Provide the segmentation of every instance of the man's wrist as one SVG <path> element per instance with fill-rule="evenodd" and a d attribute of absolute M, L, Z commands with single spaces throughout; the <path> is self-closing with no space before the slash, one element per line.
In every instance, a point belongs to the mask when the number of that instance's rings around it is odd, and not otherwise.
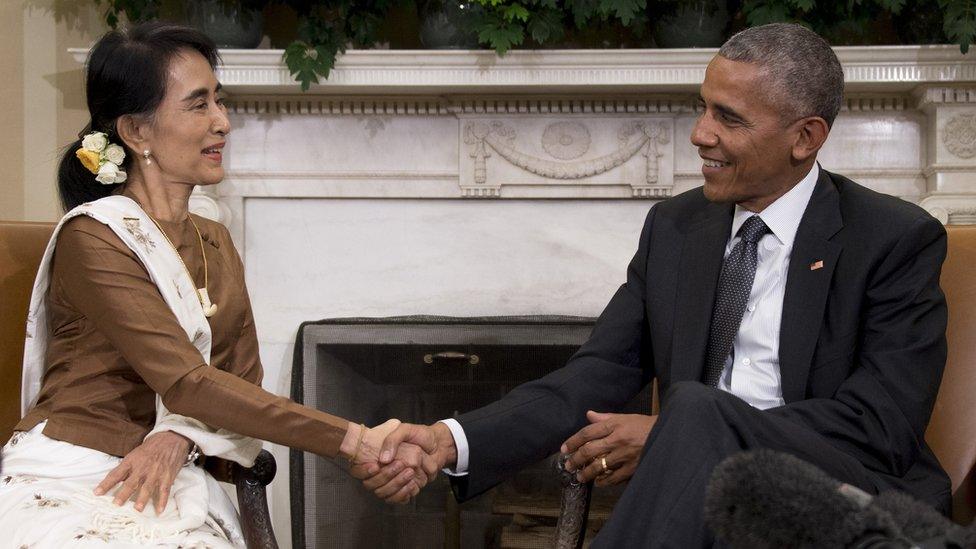
<path fill-rule="evenodd" d="M 431 426 L 434 433 L 437 446 L 437 452 L 439 459 L 441 468 L 452 468 L 456 466 L 457 458 L 457 450 L 454 438 L 449 427 L 445 424 L 441 422 L 436 422 Z"/>

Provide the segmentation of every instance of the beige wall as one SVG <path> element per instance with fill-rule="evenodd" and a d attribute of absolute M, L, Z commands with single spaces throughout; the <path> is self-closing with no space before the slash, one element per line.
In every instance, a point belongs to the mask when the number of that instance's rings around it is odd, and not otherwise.
<path fill-rule="evenodd" d="M 0 0 L 0 21 L 4 21 L 0 39 L 0 48 L 9 54 L 0 57 L 0 128 L 0 166 L 5 167 L 0 183 L 0 220 L 55 220 L 61 215 L 56 192 L 56 166 L 61 149 L 72 140 L 88 120 L 83 87 L 83 68 L 65 51 L 71 47 L 86 47 L 108 29 L 100 19 L 101 10 L 90 0 Z"/>
<path fill-rule="evenodd" d="M 8 54 L 0 57 L 0 74 L 5 75 L 0 80 L 0 96 L 3 100 L 3 106 L 0 110 L 0 165 L 4 167 L 4 172 L 0 179 L 0 220 L 23 220 L 24 205 L 23 173 L 23 134 L 24 122 L 23 99 L 23 7 L 14 2 L 0 3 L 0 21 L 4 21 L 3 30 L 0 34 L 0 51 L 4 51 Z"/>

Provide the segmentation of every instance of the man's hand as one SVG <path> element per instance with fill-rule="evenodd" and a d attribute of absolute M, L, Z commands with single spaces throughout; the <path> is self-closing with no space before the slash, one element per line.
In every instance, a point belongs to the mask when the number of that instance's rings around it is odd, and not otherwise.
<path fill-rule="evenodd" d="M 378 463 L 369 463 L 353 466 L 350 471 L 353 476 L 363 480 L 364 487 L 374 492 L 376 496 L 390 503 L 406 503 L 411 497 L 415 496 L 424 485 L 435 478 L 437 471 L 456 462 L 456 450 L 453 437 L 446 425 L 439 423 L 429 426 L 404 423 L 400 425 L 383 441 Z M 420 467 L 427 474 L 422 484 L 411 472 L 412 464 L 419 458 L 421 463 Z M 417 450 L 422 450 L 424 455 L 417 455 Z"/>
<path fill-rule="evenodd" d="M 561 448 L 562 453 L 571 455 L 564 465 L 568 471 L 578 471 L 577 477 L 580 482 L 588 482 L 595 479 L 597 486 L 614 485 L 626 481 L 634 474 L 644 445 L 657 417 L 640 414 L 616 414 L 587 411 L 587 418 L 591 424 L 583 428 L 564 443 Z M 602 458 L 605 459 L 608 473 L 604 471 Z"/>
<path fill-rule="evenodd" d="M 165 509 L 173 482 L 186 461 L 191 441 L 181 435 L 168 431 L 151 435 L 139 446 L 126 455 L 119 465 L 111 471 L 95 489 L 94 494 L 101 496 L 122 482 L 122 487 L 115 493 L 114 500 L 115 505 L 122 505 L 138 491 L 135 507 L 141 513 L 150 499 L 155 495 L 155 507 L 157 516 Z"/>

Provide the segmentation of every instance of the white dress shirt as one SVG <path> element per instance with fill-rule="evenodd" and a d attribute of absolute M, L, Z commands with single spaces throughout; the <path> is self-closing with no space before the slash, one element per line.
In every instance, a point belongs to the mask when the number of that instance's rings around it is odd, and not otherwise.
<path fill-rule="evenodd" d="M 739 329 L 733 343 L 733 352 L 727 359 L 717 387 L 738 396 L 756 408 L 765 409 L 783 405 L 779 355 L 780 328 L 783 303 L 790 256 L 800 221 L 814 190 L 820 172 L 819 165 L 815 163 L 809 173 L 789 191 L 757 214 L 736 205 L 729 239 L 725 252 L 726 257 L 740 239 L 735 235 L 746 220 L 753 215 L 759 215 L 771 232 L 760 240 L 757 247 L 757 268 L 752 288 Z M 454 419 L 442 420 L 451 430 L 457 451 L 456 468 L 443 470 L 449 475 L 460 476 L 467 474 L 470 450 L 462 426 Z"/>
<path fill-rule="evenodd" d="M 756 214 L 736 204 L 729 240 L 725 250 L 726 258 L 740 238 L 736 234 L 746 220 L 754 215 L 758 215 L 771 231 L 757 243 L 757 266 L 754 281 L 738 331 L 733 343 L 733 351 L 727 359 L 717 387 L 738 396 L 756 408 L 765 409 L 783 405 L 779 352 L 780 330 L 784 295 L 791 252 L 800 221 L 814 190 L 819 174 L 819 167 L 815 164 L 808 174 L 788 192 Z"/>

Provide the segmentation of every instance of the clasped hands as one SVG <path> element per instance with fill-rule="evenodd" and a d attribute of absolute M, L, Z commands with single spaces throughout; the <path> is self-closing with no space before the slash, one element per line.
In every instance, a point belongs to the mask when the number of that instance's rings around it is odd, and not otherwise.
<path fill-rule="evenodd" d="M 406 503 L 435 478 L 439 470 L 456 465 L 457 453 L 453 437 L 446 424 L 436 423 L 430 426 L 404 423 L 393 419 L 368 430 L 359 425 L 350 425 L 339 451 L 351 462 L 350 473 L 378 497 L 390 503 Z M 559 450 L 570 456 L 566 463 L 567 470 L 576 471 L 580 482 L 595 480 L 597 485 L 620 484 L 632 476 L 656 416 L 600 413 L 589 411 L 586 418 L 590 423 L 564 442 Z M 190 441 L 175 433 L 165 432 L 151 436 L 139 447 L 128 455 L 96 488 L 96 494 L 103 495 L 120 483 L 123 487 L 115 493 L 114 502 L 119 505 L 136 495 L 135 508 L 141 512 L 151 498 L 158 514 L 165 509 L 173 480 L 183 464 Z"/>
<path fill-rule="evenodd" d="M 453 437 L 448 427 L 441 422 L 429 426 L 403 423 L 391 420 L 367 431 L 362 437 L 359 454 L 351 457 L 350 473 L 378 497 L 390 503 L 406 503 L 435 478 L 438 470 L 456 465 L 457 453 Z M 586 418 L 590 423 L 564 442 L 559 450 L 570 456 L 566 463 L 567 470 L 575 471 L 580 482 L 595 480 L 597 485 L 610 485 L 622 483 L 629 479 L 635 471 L 644 445 L 657 417 L 639 414 L 614 414 L 589 411 Z M 360 426 L 354 426 L 347 435 L 347 439 Z"/>
<path fill-rule="evenodd" d="M 418 494 L 421 489 L 435 478 L 439 470 L 452 465 L 456 462 L 456 450 L 453 438 L 447 426 L 440 422 L 430 426 L 402 423 L 394 418 L 380 425 L 362 432 L 362 426 L 351 426 L 339 451 L 350 460 L 350 474 L 363 482 L 364 487 L 373 492 L 379 498 L 389 503 L 405 503 Z M 356 432 L 361 442 L 352 448 L 347 448 L 346 444 Z"/>
<path fill-rule="evenodd" d="M 586 417 L 590 423 L 564 442 L 560 449 L 563 454 L 570 454 L 564 466 L 569 472 L 576 472 L 577 480 L 584 483 L 594 481 L 597 486 L 615 485 L 627 481 L 635 472 L 644 446 L 657 417 L 643 414 L 617 414 L 588 411 Z"/>

